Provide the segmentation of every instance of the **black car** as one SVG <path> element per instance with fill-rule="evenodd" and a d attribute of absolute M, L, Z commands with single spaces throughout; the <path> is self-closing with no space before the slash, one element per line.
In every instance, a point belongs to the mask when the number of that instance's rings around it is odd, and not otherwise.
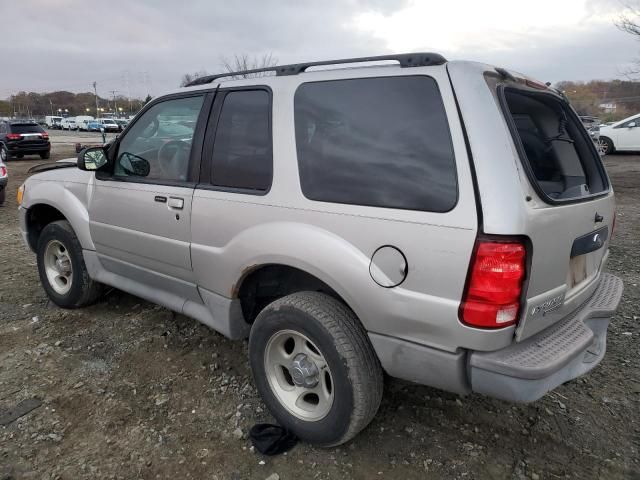
<path fill-rule="evenodd" d="M 48 133 L 39 125 L 35 122 L 14 120 L 0 122 L 0 161 L 4 161 L 12 157 L 22 158 L 24 155 L 37 154 L 43 159 L 48 159 L 50 156 L 50 143 Z"/>

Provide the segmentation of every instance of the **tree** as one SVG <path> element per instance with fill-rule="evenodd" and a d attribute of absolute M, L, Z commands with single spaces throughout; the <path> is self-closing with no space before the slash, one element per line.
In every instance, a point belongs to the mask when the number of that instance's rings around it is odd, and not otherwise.
<path fill-rule="evenodd" d="M 261 57 L 251 57 L 246 54 L 237 54 L 230 60 L 224 57 L 222 59 L 222 63 L 225 70 L 229 73 L 240 72 L 249 70 L 253 70 L 270 67 L 277 65 L 277 60 L 270 52 L 269 54 L 265 54 Z M 259 72 L 254 73 L 235 75 L 228 77 L 229 79 L 254 78 L 264 76 L 268 76 L 270 72 Z"/>
<path fill-rule="evenodd" d="M 180 84 L 180 87 L 183 87 L 187 85 L 193 81 L 201 77 L 206 76 L 209 74 L 204 70 L 202 70 L 197 72 L 191 73 L 185 73 L 182 77 Z"/>
<path fill-rule="evenodd" d="M 272 54 L 266 54 L 261 57 L 252 57 L 247 54 L 236 54 L 230 59 L 222 56 L 221 61 L 224 71 L 231 73 L 270 67 L 275 66 L 277 61 Z M 209 75 L 207 71 L 202 70 L 194 73 L 185 73 L 181 79 L 180 86 L 183 87 L 195 80 L 202 77 Z M 257 72 L 259 73 L 231 75 L 225 79 L 255 78 L 269 75 L 269 72 Z"/>
<path fill-rule="evenodd" d="M 636 39 L 640 39 L 640 7 L 637 3 L 633 5 L 626 4 L 626 11 L 620 15 L 614 23 L 618 29 L 636 37 Z M 640 71 L 640 60 L 636 59 L 634 62 L 636 66 L 628 69 L 625 73 L 629 77 L 636 76 Z"/>
<path fill-rule="evenodd" d="M 144 102 L 145 105 L 152 100 L 152 98 L 150 94 L 148 94 L 145 99 Z"/>

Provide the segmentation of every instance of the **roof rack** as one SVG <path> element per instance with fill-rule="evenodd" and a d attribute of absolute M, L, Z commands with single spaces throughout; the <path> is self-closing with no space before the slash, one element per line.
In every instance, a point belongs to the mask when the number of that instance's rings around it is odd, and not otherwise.
<path fill-rule="evenodd" d="M 211 83 L 217 79 L 226 77 L 244 75 L 266 72 L 276 72 L 276 76 L 296 75 L 305 72 L 307 68 L 319 66 L 384 61 L 398 61 L 401 68 L 440 65 L 446 63 L 447 60 L 441 55 L 436 53 L 408 53 L 404 54 L 387 55 L 330 60 L 275 66 L 204 76 L 196 79 L 185 85 L 186 87 Z"/>

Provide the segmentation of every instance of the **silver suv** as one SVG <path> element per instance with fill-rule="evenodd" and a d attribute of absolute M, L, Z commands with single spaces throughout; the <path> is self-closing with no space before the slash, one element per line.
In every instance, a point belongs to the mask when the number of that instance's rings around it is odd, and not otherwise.
<path fill-rule="evenodd" d="M 333 446 L 351 439 L 372 420 L 381 402 L 384 374 L 462 394 L 475 392 L 511 401 L 528 402 L 595 367 L 605 354 L 607 326 L 621 299 L 622 281 L 604 271 L 615 218 L 614 192 L 592 141 L 563 94 L 520 74 L 478 63 L 448 62 L 438 54 L 425 53 L 308 63 L 206 77 L 149 103 L 114 142 L 104 148 L 87 148 L 78 155 L 77 168 L 57 168 L 31 176 L 21 188 L 21 226 L 25 241 L 36 254 L 40 278 L 49 298 L 62 308 L 79 308 L 99 299 L 103 284 L 116 287 L 191 317 L 232 339 L 249 338 L 249 358 L 258 392 L 277 420 L 308 442 Z"/>

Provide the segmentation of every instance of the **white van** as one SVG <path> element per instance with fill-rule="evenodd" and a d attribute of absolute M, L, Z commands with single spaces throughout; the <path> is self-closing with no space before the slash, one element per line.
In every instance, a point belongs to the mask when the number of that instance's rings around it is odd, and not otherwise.
<path fill-rule="evenodd" d="M 58 116 L 45 116 L 45 127 L 50 129 L 53 128 L 60 128 L 60 124 L 63 118 L 64 117 Z"/>
<path fill-rule="evenodd" d="M 61 122 L 61 129 L 64 130 L 77 130 L 77 126 L 75 117 L 66 117 L 68 118 L 63 118 Z"/>
<path fill-rule="evenodd" d="M 83 115 L 85 116 L 76 116 L 75 119 L 76 125 L 79 131 L 88 131 L 88 124 L 89 122 L 94 120 L 94 116 L 89 116 Z"/>

